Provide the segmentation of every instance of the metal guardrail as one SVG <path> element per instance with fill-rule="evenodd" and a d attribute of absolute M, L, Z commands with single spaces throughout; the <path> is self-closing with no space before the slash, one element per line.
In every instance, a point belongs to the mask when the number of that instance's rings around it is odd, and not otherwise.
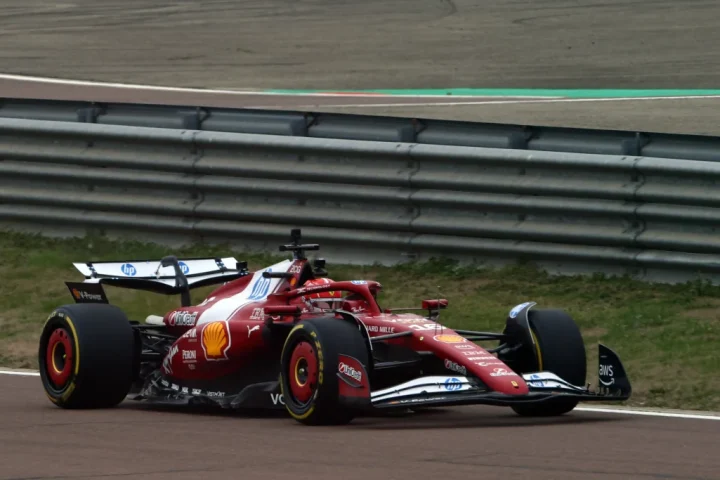
<path fill-rule="evenodd" d="M 305 238 L 351 252 L 384 251 L 401 261 L 400 254 L 556 261 L 645 271 L 655 269 L 677 272 L 720 273 L 720 240 L 715 230 L 720 223 L 720 162 L 709 161 L 391 142 L 266 135 L 0 118 L 0 221 L 65 226 L 129 229 L 138 232 L 163 232 L 187 238 L 219 238 L 238 243 L 251 238 L 275 246 L 292 227 L 302 226 Z"/>
<path fill-rule="evenodd" d="M 462 146 L 613 155 L 626 155 L 713 161 L 720 161 L 720 138 L 697 135 L 678 135 L 647 132 L 618 131 L 496 124 L 425 119 L 274 110 L 228 109 L 191 106 L 174 106 L 19 99 L 0 99 L 0 117 L 9 118 L 177 129 L 288 136 L 411 143 L 426 145 Z"/>

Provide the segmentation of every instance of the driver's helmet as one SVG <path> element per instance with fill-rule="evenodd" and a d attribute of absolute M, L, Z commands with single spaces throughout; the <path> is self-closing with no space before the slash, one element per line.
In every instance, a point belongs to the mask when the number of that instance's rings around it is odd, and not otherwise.
<path fill-rule="evenodd" d="M 328 309 L 339 308 L 342 302 L 343 297 L 341 291 L 323 291 L 304 295 L 303 299 L 311 303 L 318 308 Z M 334 280 L 327 278 L 310 279 L 304 283 L 303 288 L 326 285 L 334 282 Z"/>

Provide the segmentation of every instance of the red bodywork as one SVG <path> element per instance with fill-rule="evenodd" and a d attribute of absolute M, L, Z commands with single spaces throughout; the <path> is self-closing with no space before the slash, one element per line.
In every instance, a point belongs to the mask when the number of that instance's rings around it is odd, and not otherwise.
<path fill-rule="evenodd" d="M 206 300 L 197 306 L 179 308 L 168 313 L 163 320 L 171 333 L 183 334 L 170 349 L 163 363 L 163 373 L 174 378 L 187 380 L 216 378 L 242 368 L 248 360 L 268 347 L 269 335 L 264 335 L 268 323 L 293 322 L 329 313 L 316 309 L 302 297 L 319 292 L 340 291 L 347 293 L 341 300 L 341 309 L 353 313 L 366 327 L 370 337 L 413 331 L 413 335 L 387 339 L 387 343 L 407 346 L 416 351 L 429 351 L 444 360 L 447 369 L 461 375 L 474 375 L 496 392 L 511 395 L 523 395 L 528 393 L 528 387 L 523 378 L 485 349 L 457 334 L 453 330 L 420 315 L 408 313 L 399 314 L 381 310 L 375 298 L 382 286 L 376 281 L 339 281 L 317 286 L 296 288 L 308 261 L 301 259 L 279 263 L 269 268 L 273 273 L 284 272 L 293 274 L 288 278 L 265 278 L 258 272 L 227 283 L 209 294 Z M 424 301 L 423 308 L 438 307 L 438 301 Z"/>

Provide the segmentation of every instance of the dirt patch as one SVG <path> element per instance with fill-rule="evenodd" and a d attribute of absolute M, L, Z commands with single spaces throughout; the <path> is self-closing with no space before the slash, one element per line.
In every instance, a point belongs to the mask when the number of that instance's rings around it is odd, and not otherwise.
<path fill-rule="evenodd" d="M 608 329 L 603 327 L 587 327 L 582 329 L 582 333 L 583 337 L 588 338 L 601 338 L 608 334 Z"/>
<path fill-rule="evenodd" d="M 710 308 L 689 310 L 682 315 L 688 318 L 705 321 L 716 322 L 720 322 L 720 306 L 715 308 Z"/>
<path fill-rule="evenodd" d="M 685 311 L 682 315 L 683 317 L 702 321 L 707 321 L 716 324 L 720 321 L 720 298 L 710 297 L 700 297 L 693 303 L 699 307 Z"/>
<path fill-rule="evenodd" d="M 26 368 L 37 369 L 37 357 L 38 339 L 31 335 L 27 335 L 20 338 L 14 338 L 10 339 L 6 338 L 0 340 L 0 364 L 7 367 L 14 368 Z"/>

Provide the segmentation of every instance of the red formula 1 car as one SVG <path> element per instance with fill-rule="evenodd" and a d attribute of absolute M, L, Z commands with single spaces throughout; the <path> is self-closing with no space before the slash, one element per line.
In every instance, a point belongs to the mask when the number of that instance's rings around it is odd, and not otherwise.
<path fill-rule="evenodd" d="M 292 253 L 292 258 L 251 274 L 245 263 L 229 258 L 147 261 L 80 263 L 74 265 L 86 276 L 85 282 L 66 282 L 77 303 L 58 307 L 48 318 L 40 338 L 39 361 L 42 383 L 51 401 L 64 408 L 95 408 L 116 406 L 128 396 L 134 400 L 189 405 L 216 405 L 228 408 L 286 409 L 295 420 L 307 424 L 342 424 L 372 410 L 475 404 L 509 406 L 520 415 L 559 415 L 570 411 L 581 401 L 628 400 L 632 390 L 618 355 L 599 344 L 599 386 L 595 392 L 586 387 L 586 352 L 581 334 L 573 319 L 561 310 L 540 310 L 531 302 L 512 307 L 502 333 L 455 330 L 438 323 L 439 310 L 448 307 L 445 299 L 423 300 L 421 306 L 402 313 L 381 308 L 376 299 L 382 285 L 371 280 L 330 281 L 322 258 L 310 263 L 304 251 L 319 249 L 318 245 L 301 245 L 299 230 L 292 230 L 292 243 L 279 248 Z M 119 308 L 108 303 L 102 284 L 181 295 L 182 307 L 161 316 L 149 315 L 144 322 L 130 321 Z M 191 288 L 222 284 L 198 305 L 191 305 Z M 499 341 L 497 348 L 483 349 L 475 341 Z"/>

